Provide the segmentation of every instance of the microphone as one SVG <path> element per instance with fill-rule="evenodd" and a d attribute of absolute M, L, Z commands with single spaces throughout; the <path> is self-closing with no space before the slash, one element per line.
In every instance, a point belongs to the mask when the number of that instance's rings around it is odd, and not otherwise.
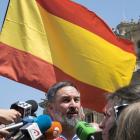
<path fill-rule="evenodd" d="M 32 115 L 35 116 L 33 114 L 37 111 L 38 107 L 38 105 L 36 101 L 34 100 L 29 100 L 25 102 L 31 105 L 32 105 L 31 113 L 31 117 Z"/>
<path fill-rule="evenodd" d="M 103 140 L 102 137 L 102 131 L 96 131 L 98 132 L 94 132 L 93 135 L 95 140 Z"/>
<path fill-rule="evenodd" d="M 95 131 L 95 130 L 89 123 L 82 121 L 80 122 L 78 122 L 74 130 L 76 134 L 79 138 L 81 140 L 94 140 L 94 138 L 93 134 Z"/>
<path fill-rule="evenodd" d="M 34 121 L 35 117 L 33 116 L 29 116 L 28 118 L 24 119 L 20 119 L 20 123 L 15 124 L 7 127 L 2 128 L 1 130 L 5 130 L 9 132 L 14 131 L 19 129 L 23 126 L 28 123 L 32 123 Z"/>
<path fill-rule="evenodd" d="M 36 101 L 32 100 L 29 100 L 25 102 L 19 102 L 19 101 L 11 105 L 10 109 L 14 109 L 17 110 L 20 114 L 21 112 L 21 118 L 23 118 L 23 119 L 30 116 L 31 114 L 31 116 L 35 116 L 35 117 L 37 116 L 33 113 L 38 109 L 38 105 Z"/>
<path fill-rule="evenodd" d="M 24 125 L 28 123 L 32 123 L 34 121 L 35 117 L 34 116 L 30 116 L 28 117 L 23 120 L 24 119 L 19 119 L 16 123 L 16 124 L 22 122 L 24 122 Z M 15 136 L 20 130 L 18 129 L 16 130 L 11 133 L 10 134 L 6 139 L 7 140 L 11 139 L 10 138 Z M 13 126 L 14 126 L 14 125 L 13 124 Z M 21 125 L 21 127 L 22 127 L 22 126 Z M 20 127 L 19 126 L 19 128 L 20 128 Z"/>
<path fill-rule="evenodd" d="M 29 104 L 24 102 L 19 102 L 19 101 L 11 105 L 10 109 L 14 109 L 18 111 L 21 115 L 21 119 L 22 117 L 23 119 L 30 116 L 31 115 L 31 111 L 32 105 Z"/>
<path fill-rule="evenodd" d="M 62 128 L 60 123 L 58 122 L 52 122 L 52 126 L 45 132 L 45 139 L 48 140 L 52 140 L 58 137 L 62 131 Z"/>
<path fill-rule="evenodd" d="M 41 115 L 34 119 L 34 123 L 29 123 L 24 126 L 21 128 L 20 129 L 22 133 L 23 134 L 19 136 L 16 140 L 24 140 L 29 138 L 31 140 L 36 140 L 38 138 L 46 131 L 51 127 L 52 123 L 51 118 L 48 116 L 44 114 L 42 115 Z"/>

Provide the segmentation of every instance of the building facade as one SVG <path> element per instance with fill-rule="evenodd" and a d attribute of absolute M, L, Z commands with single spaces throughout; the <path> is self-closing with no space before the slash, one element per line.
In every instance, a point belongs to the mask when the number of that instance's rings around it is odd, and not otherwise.
<path fill-rule="evenodd" d="M 133 74 L 131 81 L 131 83 L 140 83 L 140 18 L 137 22 L 132 18 L 130 23 L 126 21 L 122 21 L 121 23 L 117 25 L 116 30 L 112 29 L 116 36 L 118 36 L 118 37 L 133 41 L 134 43 L 134 49 L 137 55 L 137 59 Z"/>
<path fill-rule="evenodd" d="M 115 35 L 121 38 L 127 39 L 133 41 L 134 43 L 134 48 L 137 55 L 137 59 L 133 74 L 131 81 L 131 83 L 140 83 L 140 18 L 137 23 L 134 19 L 133 20 L 132 18 L 130 23 L 126 21 L 124 21 L 117 25 L 116 29 L 112 28 L 113 31 Z M 104 115 L 92 110 L 83 107 L 84 117 L 81 119 L 84 121 L 89 122 L 87 123 L 94 122 L 99 123 L 103 120 L 104 116 Z M 40 107 L 44 108 L 44 109 L 43 113 L 49 115 L 49 113 L 47 107 L 48 102 L 47 101 L 47 97 L 46 95 L 46 99 L 43 99 L 44 101 L 40 103 L 39 102 Z"/>

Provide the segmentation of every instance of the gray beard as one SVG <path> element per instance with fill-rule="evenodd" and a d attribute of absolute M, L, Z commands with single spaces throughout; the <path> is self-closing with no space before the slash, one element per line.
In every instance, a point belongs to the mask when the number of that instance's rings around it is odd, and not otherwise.
<path fill-rule="evenodd" d="M 61 123 L 71 127 L 75 127 L 78 122 L 81 121 L 81 110 L 80 113 L 76 116 L 68 117 L 63 115 L 63 114 L 59 112 L 56 106 L 54 107 L 56 116 L 58 121 Z"/>

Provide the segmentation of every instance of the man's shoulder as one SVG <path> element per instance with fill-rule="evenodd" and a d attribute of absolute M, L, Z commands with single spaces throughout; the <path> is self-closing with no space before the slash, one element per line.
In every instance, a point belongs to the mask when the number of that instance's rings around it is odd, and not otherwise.
<path fill-rule="evenodd" d="M 75 135 L 72 140 L 80 140 L 76 134 Z"/>

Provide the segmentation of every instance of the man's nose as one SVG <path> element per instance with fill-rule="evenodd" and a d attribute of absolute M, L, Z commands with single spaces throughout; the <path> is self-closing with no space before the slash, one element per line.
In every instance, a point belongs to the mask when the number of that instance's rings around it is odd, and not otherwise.
<path fill-rule="evenodd" d="M 70 107 L 75 107 L 76 105 L 75 101 L 72 99 L 70 102 Z"/>

